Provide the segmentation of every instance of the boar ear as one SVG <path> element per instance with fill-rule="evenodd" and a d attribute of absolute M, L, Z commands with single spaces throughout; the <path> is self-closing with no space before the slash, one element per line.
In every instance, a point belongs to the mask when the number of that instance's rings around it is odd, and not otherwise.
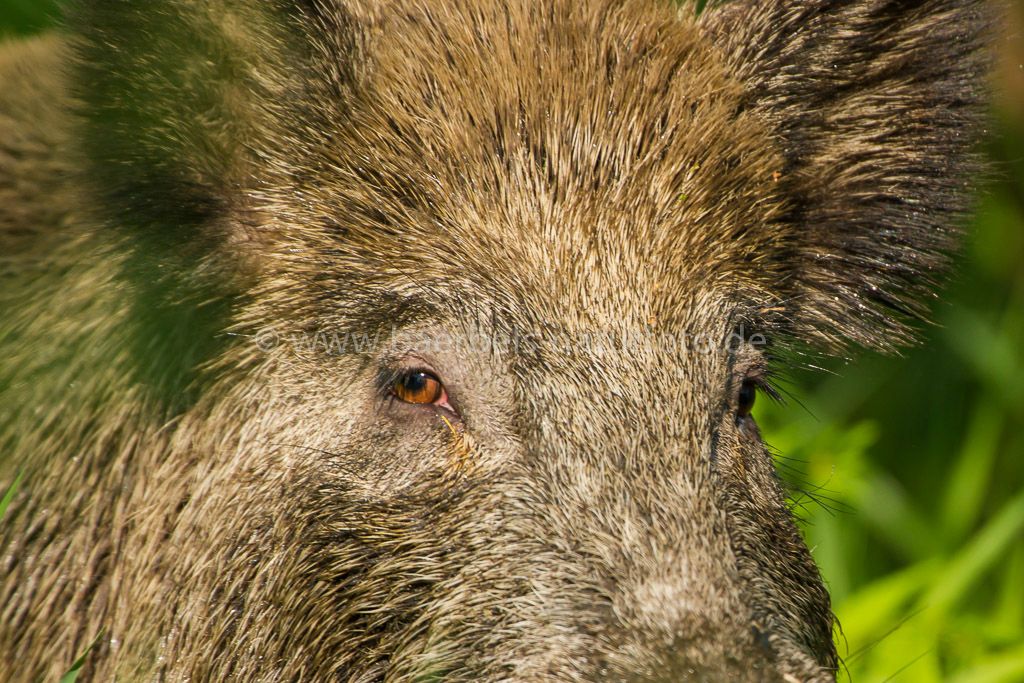
<path fill-rule="evenodd" d="M 850 341 L 886 351 L 912 337 L 908 322 L 924 317 L 937 278 L 943 272 L 980 171 L 976 148 L 983 131 L 993 29 L 993 6 L 982 0 L 738 0 L 708 11 L 701 20 L 744 87 L 744 108 L 760 115 L 775 133 L 786 164 L 775 177 L 791 208 L 786 220 L 787 268 L 792 267 L 791 316 L 795 334 L 837 351 Z"/>
<path fill-rule="evenodd" d="M 355 72 L 361 19 L 342 5 L 328 0 L 269 0 L 258 2 L 187 2 L 167 0 L 140 3 L 129 0 L 79 0 L 70 4 L 67 21 L 76 52 L 67 77 L 81 115 L 80 140 L 88 183 L 98 195 L 102 211 L 113 224 L 176 244 L 204 243 L 227 223 L 220 218 L 241 213 L 237 205 L 246 185 L 258 182 L 258 170 L 269 152 L 281 147 L 279 142 L 301 119 L 294 110 L 313 98 L 313 89 L 330 89 L 335 98 Z"/>

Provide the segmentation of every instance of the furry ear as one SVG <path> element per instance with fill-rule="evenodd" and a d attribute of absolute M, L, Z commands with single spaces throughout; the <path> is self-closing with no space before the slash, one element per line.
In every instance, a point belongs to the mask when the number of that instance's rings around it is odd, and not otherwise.
<path fill-rule="evenodd" d="M 188 1 L 79 0 L 70 5 L 67 22 L 76 51 L 68 79 L 79 106 L 82 124 L 79 134 L 89 187 L 95 190 L 102 213 L 117 226 L 175 244 L 193 244 L 220 236 L 224 218 L 236 206 L 246 185 L 258 182 L 258 168 L 269 165 L 282 137 L 302 118 L 294 109 L 311 98 L 310 89 L 331 88 L 336 99 L 354 73 L 362 21 L 370 16 L 360 0 L 344 3 L 327 0 L 212 0 Z"/>
<path fill-rule="evenodd" d="M 995 7 L 985 0 L 738 0 L 707 11 L 701 21 L 745 87 L 745 108 L 761 115 L 777 133 L 786 166 L 775 176 L 791 207 L 786 223 L 792 241 L 785 252 L 795 276 L 785 292 L 795 335 L 837 351 L 850 342 L 888 351 L 913 337 L 907 322 L 924 317 L 936 278 L 944 270 L 981 169 L 975 148 L 984 129 Z"/>

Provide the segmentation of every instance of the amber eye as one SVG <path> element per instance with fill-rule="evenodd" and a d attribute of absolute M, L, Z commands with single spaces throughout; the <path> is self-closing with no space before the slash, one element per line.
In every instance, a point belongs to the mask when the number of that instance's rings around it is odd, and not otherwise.
<path fill-rule="evenodd" d="M 752 380 L 748 379 L 744 380 L 739 390 L 737 401 L 737 413 L 739 417 L 747 417 L 751 412 L 755 402 L 757 393 L 756 383 Z"/>
<path fill-rule="evenodd" d="M 413 404 L 432 404 L 438 402 L 444 394 L 444 389 L 439 379 L 430 373 L 422 371 L 414 371 L 401 375 L 393 384 L 393 393 L 402 401 Z"/>

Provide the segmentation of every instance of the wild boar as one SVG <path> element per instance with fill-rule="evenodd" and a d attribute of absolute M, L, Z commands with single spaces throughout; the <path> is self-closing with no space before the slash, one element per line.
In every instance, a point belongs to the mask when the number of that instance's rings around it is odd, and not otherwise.
<path fill-rule="evenodd" d="M 59 34 L 4 46 L 0 55 L 0 482 L 24 481 L 2 526 L 0 680 L 54 680 L 85 650 L 84 681 L 829 681 L 838 667 L 829 596 L 797 528 L 751 412 L 781 355 L 802 344 L 830 354 L 855 346 L 884 351 L 908 341 L 946 264 L 978 170 L 994 8 L 982 0 L 737 0 L 702 14 L 659 0 L 151 0 L 79 0 Z"/>

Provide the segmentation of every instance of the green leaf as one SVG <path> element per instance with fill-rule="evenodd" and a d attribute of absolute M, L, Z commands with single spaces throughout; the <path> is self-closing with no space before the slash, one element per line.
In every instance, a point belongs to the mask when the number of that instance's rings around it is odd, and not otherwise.
<path fill-rule="evenodd" d="M 102 629 L 90 644 L 86 648 L 82 654 L 78 657 L 67 672 L 60 678 L 60 683 L 75 683 L 85 663 L 88 656 L 103 635 Z"/>
<path fill-rule="evenodd" d="M 906 612 L 908 604 L 925 589 L 937 573 L 938 565 L 934 560 L 915 565 L 909 568 L 886 576 L 868 585 L 844 601 L 836 611 L 849 647 L 848 658 L 854 660 L 869 650 L 873 645 L 904 624 L 911 617 Z"/>
<path fill-rule="evenodd" d="M 4 516 L 15 495 L 23 477 L 23 472 L 19 472 L 14 481 L 8 488 L 0 502 L 0 518 L 1 520 Z"/>
<path fill-rule="evenodd" d="M 1024 679 L 1024 646 L 1021 646 L 1006 653 L 990 657 L 980 665 L 957 674 L 948 683 L 1016 683 Z"/>
<path fill-rule="evenodd" d="M 965 534 L 979 519 L 986 497 L 1006 417 L 1005 412 L 998 404 L 983 398 L 976 408 L 962 449 L 957 462 L 950 474 L 943 506 L 943 527 L 950 542 L 956 543 L 962 540 Z"/>
<path fill-rule="evenodd" d="M 1017 540 L 1024 529 L 1024 493 L 1020 493 L 1002 508 L 998 515 L 985 527 L 961 550 L 956 554 L 934 586 L 922 599 L 922 605 L 929 609 L 946 610 L 964 597 L 966 593 L 1006 552 L 1012 543 Z"/>

